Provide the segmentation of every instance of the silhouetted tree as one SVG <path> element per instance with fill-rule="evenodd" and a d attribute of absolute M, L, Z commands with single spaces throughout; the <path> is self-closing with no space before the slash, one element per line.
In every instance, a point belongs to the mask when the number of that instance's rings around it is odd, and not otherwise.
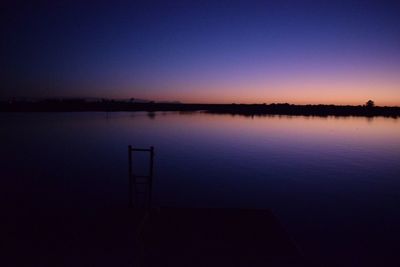
<path fill-rule="evenodd" d="M 374 101 L 370 100 L 369 99 L 366 103 L 366 107 L 369 108 L 373 108 L 375 105 Z"/>

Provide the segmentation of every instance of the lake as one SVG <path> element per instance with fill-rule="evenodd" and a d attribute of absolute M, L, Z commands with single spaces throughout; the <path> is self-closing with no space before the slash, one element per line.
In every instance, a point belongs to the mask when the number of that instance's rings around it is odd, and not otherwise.
<path fill-rule="evenodd" d="M 155 168 L 153 204 L 163 206 L 266 208 L 272 210 L 305 255 L 318 263 L 335 266 L 396 266 L 400 235 L 400 119 L 377 117 L 372 118 L 358 117 L 255 116 L 251 117 L 209 114 L 200 112 L 190 113 L 168 112 L 119 112 L 113 113 L 1 113 L 1 180 L 2 208 L 20 209 L 51 208 L 55 207 L 89 209 L 127 205 L 128 179 L 127 145 L 142 148 L 155 147 Z M 141 155 L 137 155 L 137 163 L 145 163 Z"/>

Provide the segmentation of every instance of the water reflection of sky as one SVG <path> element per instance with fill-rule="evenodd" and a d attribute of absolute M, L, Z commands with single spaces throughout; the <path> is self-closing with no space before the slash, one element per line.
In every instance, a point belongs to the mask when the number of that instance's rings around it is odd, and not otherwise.
<path fill-rule="evenodd" d="M 399 231 L 400 217 L 397 212 L 400 186 L 398 160 L 400 156 L 400 121 L 392 118 L 336 117 L 292 117 L 282 116 L 250 117 L 203 114 L 156 113 L 149 117 L 147 113 L 52 113 L 21 114 L 1 114 L 3 141 L 2 162 L 6 163 L 2 169 L 3 177 L 11 177 L 1 181 L 2 194 L 7 200 L 1 205 L 33 205 L 77 207 L 103 205 L 126 205 L 127 187 L 127 144 L 139 147 L 154 146 L 156 150 L 154 196 L 155 203 L 161 205 L 184 206 L 210 206 L 267 208 L 272 209 L 306 250 L 328 257 L 338 258 L 360 240 L 360 236 L 369 235 L 369 241 L 359 248 L 359 253 L 364 254 L 370 249 L 378 250 L 374 245 L 394 238 Z M 339 249 L 336 244 L 344 241 L 348 243 Z M 388 250 L 382 254 L 388 256 Z"/>

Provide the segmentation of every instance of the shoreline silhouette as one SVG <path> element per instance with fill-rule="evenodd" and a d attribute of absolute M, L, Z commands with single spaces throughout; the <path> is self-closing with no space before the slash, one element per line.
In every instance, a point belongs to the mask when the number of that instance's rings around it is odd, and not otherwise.
<path fill-rule="evenodd" d="M 369 101 L 364 105 L 353 106 L 349 105 L 326 105 L 322 104 L 312 105 L 300 105 L 284 103 L 260 104 L 197 104 L 177 103 L 135 102 L 110 100 L 92 101 L 87 101 L 84 99 L 48 99 L 39 101 L 18 101 L 0 102 L 0 112 L 85 112 L 100 111 L 107 112 L 130 111 L 145 111 L 149 112 L 164 111 L 176 111 L 189 112 L 202 111 L 213 114 L 225 114 L 251 116 L 274 115 L 293 115 L 316 116 L 377 116 L 392 117 L 396 118 L 400 116 L 400 107 L 374 106 L 373 101 Z"/>

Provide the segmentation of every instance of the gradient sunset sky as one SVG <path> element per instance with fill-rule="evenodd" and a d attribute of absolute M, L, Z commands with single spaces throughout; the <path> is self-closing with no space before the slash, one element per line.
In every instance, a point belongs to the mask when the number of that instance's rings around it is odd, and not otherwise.
<path fill-rule="evenodd" d="M 5 5 L 1 20 L 2 34 L 0 72 L 0 97 L 76 97 L 139 98 L 160 101 L 173 101 L 211 103 L 258 103 L 285 102 L 301 104 L 362 104 L 371 98 L 379 105 L 400 105 L 400 1 L 322 1 L 155 1 L 103 2 L 91 1 L 74 4 L 58 1 L 22 4 Z"/>

